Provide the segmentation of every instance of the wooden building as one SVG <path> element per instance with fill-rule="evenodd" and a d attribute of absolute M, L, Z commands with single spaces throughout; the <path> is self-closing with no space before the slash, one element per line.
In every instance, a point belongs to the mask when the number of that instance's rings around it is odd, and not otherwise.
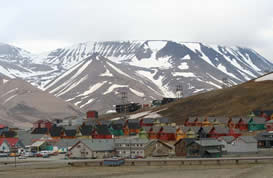
<path fill-rule="evenodd" d="M 177 156 L 181 156 L 185 157 L 187 154 L 187 146 L 195 141 L 195 139 L 193 138 L 184 138 L 179 140 L 174 144 L 175 148 L 175 155 Z"/>

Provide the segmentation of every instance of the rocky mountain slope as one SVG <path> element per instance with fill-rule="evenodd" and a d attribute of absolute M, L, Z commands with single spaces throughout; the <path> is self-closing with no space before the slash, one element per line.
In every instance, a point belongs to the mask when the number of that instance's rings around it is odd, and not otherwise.
<path fill-rule="evenodd" d="M 5 77 L 0 77 L 0 123 L 12 126 L 23 128 L 31 126 L 31 123 L 37 120 L 42 119 L 65 118 L 63 117 L 76 116 L 81 115 L 81 110 L 77 107 L 70 103 L 63 101 L 63 100 L 37 88 L 26 82 L 21 79 L 12 79 Z"/>

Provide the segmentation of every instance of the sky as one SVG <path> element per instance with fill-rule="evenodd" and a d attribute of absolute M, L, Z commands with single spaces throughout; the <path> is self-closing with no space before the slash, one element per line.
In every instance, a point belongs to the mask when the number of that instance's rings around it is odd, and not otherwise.
<path fill-rule="evenodd" d="M 12 44 L 34 53 L 38 53 L 72 45 L 76 43 L 88 41 L 123 40 L 167 40 L 191 42 L 202 42 L 210 44 L 218 44 L 230 46 L 240 46 L 252 48 L 268 59 L 273 61 L 273 0 L 42 0 L 0 0 L 0 42 L 5 43 Z"/>

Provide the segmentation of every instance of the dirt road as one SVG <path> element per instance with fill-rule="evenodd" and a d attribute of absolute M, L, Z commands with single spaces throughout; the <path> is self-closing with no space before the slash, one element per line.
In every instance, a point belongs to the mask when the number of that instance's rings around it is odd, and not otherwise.
<path fill-rule="evenodd" d="M 7 168 L 1 167 L 0 172 L 0 178 L 33 178 L 37 177 L 42 178 L 51 178 L 55 177 L 70 178 L 83 178 L 87 177 L 94 178 L 103 178 L 107 177 L 116 178 L 139 178 L 137 177 L 148 178 L 193 178 L 197 177 L 208 178 L 238 178 L 247 177 L 254 178 L 258 177 L 269 178 L 273 177 L 273 172 L 272 170 L 273 164 L 244 164 L 240 165 L 195 165 L 173 166 L 143 166 L 129 167 L 125 166 L 119 167 L 67 167 L 69 166 L 46 167 L 44 166 L 39 168 L 32 166 L 23 167 L 15 168 L 9 167 Z"/>

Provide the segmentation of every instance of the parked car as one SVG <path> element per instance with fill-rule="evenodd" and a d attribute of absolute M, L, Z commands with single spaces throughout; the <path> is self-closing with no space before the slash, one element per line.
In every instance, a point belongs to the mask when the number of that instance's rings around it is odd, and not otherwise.
<path fill-rule="evenodd" d="M 26 157 L 22 155 L 17 158 L 21 159 L 26 159 Z"/>
<path fill-rule="evenodd" d="M 10 155 L 7 153 L 0 153 L 0 157 L 8 157 Z"/>
<path fill-rule="evenodd" d="M 25 152 L 24 155 L 26 157 L 34 157 L 36 155 L 32 152 Z"/>

